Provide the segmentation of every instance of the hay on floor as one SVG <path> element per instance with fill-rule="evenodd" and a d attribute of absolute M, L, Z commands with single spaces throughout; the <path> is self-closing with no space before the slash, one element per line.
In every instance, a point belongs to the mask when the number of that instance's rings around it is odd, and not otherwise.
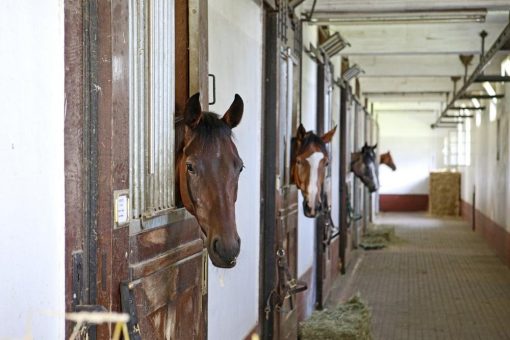
<path fill-rule="evenodd" d="M 368 340 L 372 339 L 370 328 L 371 320 L 371 315 L 368 307 L 361 299 L 359 294 L 352 297 L 348 302 L 339 305 L 332 310 L 315 311 L 309 319 L 300 323 L 299 329 L 300 339 L 305 340 Z"/>
<path fill-rule="evenodd" d="M 380 249 L 385 247 L 396 240 L 395 231 L 394 227 L 384 227 L 372 225 L 373 226 L 369 226 L 368 230 L 362 238 L 360 245 L 364 250 Z"/>

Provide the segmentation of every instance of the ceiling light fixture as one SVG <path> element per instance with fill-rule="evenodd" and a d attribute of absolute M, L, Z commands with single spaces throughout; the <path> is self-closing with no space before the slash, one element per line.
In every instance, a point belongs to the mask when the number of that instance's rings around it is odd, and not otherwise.
<path fill-rule="evenodd" d="M 370 24 L 394 24 L 417 23 L 448 23 L 471 22 L 476 22 L 480 23 L 485 22 L 487 13 L 485 9 L 467 10 L 441 10 L 435 11 L 417 10 L 413 10 L 389 12 L 364 12 L 317 11 L 313 15 L 314 23 L 318 24 L 327 23 L 337 25 Z"/>
<path fill-rule="evenodd" d="M 350 81 L 352 79 L 357 77 L 364 72 L 357 64 L 355 64 L 350 67 L 342 74 L 342 78 L 346 81 Z"/>
<path fill-rule="evenodd" d="M 490 83 L 486 81 L 487 82 L 483 82 L 482 86 L 483 86 L 488 95 L 492 96 L 496 96 L 496 93 L 494 89 Z"/>
<path fill-rule="evenodd" d="M 480 127 L 481 123 L 481 113 L 482 112 L 478 111 L 477 110 L 475 118 L 476 126 L 476 127 Z"/>
<path fill-rule="evenodd" d="M 480 108 L 481 106 L 479 100 L 475 98 L 472 98 L 471 100 L 473 104 L 476 108 Z"/>
<path fill-rule="evenodd" d="M 323 43 L 318 46 L 318 48 L 322 51 L 330 58 L 337 54 L 347 46 L 351 45 L 341 36 L 339 32 L 335 32 L 335 33 L 329 36 Z"/>
<path fill-rule="evenodd" d="M 497 108 L 495 103 L 493 102 L 495 101 L 491 101 L 489 108 L 489 119 L 491 122 L 495 120 L 496 120 L 497 112 Z"/>

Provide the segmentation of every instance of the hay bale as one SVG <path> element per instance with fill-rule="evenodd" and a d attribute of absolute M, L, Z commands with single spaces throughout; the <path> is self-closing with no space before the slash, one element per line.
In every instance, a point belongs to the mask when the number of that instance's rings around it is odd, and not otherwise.
<path fill-rule="evenodd" d="M 369 309 L 358 294 L 351 298 L 348 302 L 339 305 L 332 310 L 315 311 L 309 319 L 300 323 L 299 330 L 300 340 L 368 340 L 372 339 L 370 328 L 371 321 L 371 317 Z"/>
<path fill-rule="evenodd" d="M 461 174 L 456 172 L 430 172 L 429 191 L 429 211 L 431 215 L 440 216 L 459 216 L 460 208 L 460 194 Z"/>

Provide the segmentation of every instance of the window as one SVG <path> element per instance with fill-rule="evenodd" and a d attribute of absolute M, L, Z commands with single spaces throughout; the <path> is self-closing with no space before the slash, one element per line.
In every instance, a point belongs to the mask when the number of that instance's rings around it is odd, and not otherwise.
<path fill-rule="evenodd" d="M 174 112 L 174 0 L 129 0 L 129 121 L 130 129 L 129 134 L 131 219 L 137 219 L 152 217 L 174 207 Z"/>
<path fill-rule="evenodd" d="M 448 167 L 469 166 L 471 161 L 471 123 L 470 119 L 465 119 L 464 123 L 459 123 L 456 130 L 450 130 L 445 138 L 444 137 L 443 148 L 444 164 Z"/>

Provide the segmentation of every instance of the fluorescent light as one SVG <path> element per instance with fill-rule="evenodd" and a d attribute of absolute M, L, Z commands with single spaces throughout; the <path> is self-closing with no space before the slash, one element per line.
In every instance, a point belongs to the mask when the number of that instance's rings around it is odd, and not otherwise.
<path fill-rule="evenodd" d="M 475 98 L 472 98 L 471 100 L 473 104 L 476 108 L 480 108 L 481 106 L 479 100 Z"/>
<path fill-rule="evenodd" d="M 490 83 L 486 81 L 487 82 L 483 82 L 483 86 L 488 95 L 492 96 L 496 96 L 496 93 L 494 89 Z"/>
<path fill-rule="evenodd" d="M 321 11 L 315 11 L 312 17 L 320 23 L 328 23 L 334 25 L 372 24 L 395 24 L 418 23 L 446 23 L 469 22 L 484 22 L 487 14 L 487 10 L 446 10 L 436 11 L 414 10 L 403 10 L 405 11 L 384 12 L 386 13 L 365 11 L 357 12 L 353 12 L 329 11 L 325 12 Z"/>
<path fill-rule="evenodd" d="M 504 76 L 510 76 L 510 59 L 508 56 L 501 64 L 501 75 Z"/>
<path fill-rule="evenodd" d="M 465 123 L 465 130 L 467 131 L 471 131 L 471 119 L 466 119 L 464 123 Z"/>
<path fill-rule="evenodd" d="M 476 127 L 480 127 L 481 123 L 481 111 L 477 111 L 475 117 L 475 121 Z"/>
<path fill-rule="evenodd" d="M 490 103 L 489 110 L 489 119 L 491 122 L 495 120 L 497 115 L 497 110 L 496 103 L 493 102 L 495 101 L 491 101 Z"/>

